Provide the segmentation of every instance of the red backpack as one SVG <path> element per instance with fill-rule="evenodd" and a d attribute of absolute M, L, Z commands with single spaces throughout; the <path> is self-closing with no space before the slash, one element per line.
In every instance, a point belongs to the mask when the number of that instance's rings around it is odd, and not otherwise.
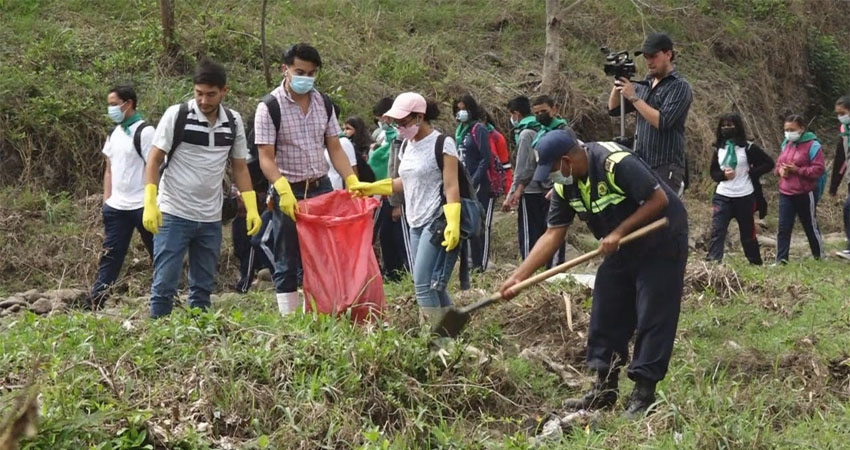
<path fill-rule="evenodd" d="M 497 130 L 494 127 L 489 133 L 491 159 L 487 172 L 488 179 L 490 183 L 491 196 L 496 197 L 506 194 L 509 190 L 512 183 L 512 168 L 509 157 L 507 142 L 504 136 Z M 472 136 L 475 137 L 475 130 L 472 130 Z M 479 123 L 474 126 L 484 126 Z"/>

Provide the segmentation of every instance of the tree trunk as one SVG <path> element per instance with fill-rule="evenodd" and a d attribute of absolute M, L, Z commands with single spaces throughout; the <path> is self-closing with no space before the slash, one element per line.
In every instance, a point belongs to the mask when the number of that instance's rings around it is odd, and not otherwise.
<path fill-rule="evenodd" d="M 558 77 L 561 41 L 560 36 L 561 14 L 560 15 L 561 5 L 560 0 L 546 0 L 546 40 L 543 64 L 543 69 L 542 80 L 539 90 L 545 94 L 551 94 L 556 84 Z"/>
<path fill-rule="evenodd" d="M 160 0 L 161 19 L 163 32 L 162 36 L 163 50 L 167 59 L 173 62 L 178 55 L 179 51 L 174 32 L 175 26 L 175 9 L 174 0 Z"/>
<path fill-rule="evenodd" d="M 265 77 L 267 88 L 272 88 L 272 82 L 268 58 L 267 54 L 266 39 L 266 27 L 267 5 L 268 0 L 263 0 L 262 6 L 261 29 L 261 38 L 262 54 Z"/>

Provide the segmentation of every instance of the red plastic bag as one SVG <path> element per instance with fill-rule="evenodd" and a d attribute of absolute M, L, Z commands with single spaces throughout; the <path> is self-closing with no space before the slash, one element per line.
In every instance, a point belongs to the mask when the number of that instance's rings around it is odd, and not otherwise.
<path fill-rule="evenodd" d="M 374 223 L 373 216 L 380 202 L 374 198 L 355 198 L 342 189 L 299 202 L 300 211 L 296 213 L 296 224 L 303 269 L 303 286 L 306 302 L 306 311 L 312 311 L 314 301 L 318 313 L 340 315 L 351 309 L 351 317 L 358 322 L 380 317 L 386 306 L 381 273 L 372 247 Z"/>

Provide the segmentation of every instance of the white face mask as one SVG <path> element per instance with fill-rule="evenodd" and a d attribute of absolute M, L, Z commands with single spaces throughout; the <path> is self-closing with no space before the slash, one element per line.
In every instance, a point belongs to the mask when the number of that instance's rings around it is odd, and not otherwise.
<path fill-rule="evenodd" d="M 850 114 L 845 114 L 837 117 L 837 118 L 839 121 L 841 123 L 845 125 L 850 125 Z"/>
<path fill-rule="evenodd" d="M 799 140 L 801 136 L 801 132 L 792 132 L 786 131 L 785 134 L 785 138 L 790 142 L 795 142 Z"/>
<path fill-rule="evenodd" d="M 569 185 L 573 184 L 572 170 L 572 166 L 570 166 L 570 172 L 568 176 L 563 175 L 560 169 L 560 162 L 559 165 L 559 169 L 555 171 L 550 174 L 550 180 L 554 183 L 562 185 Z"/>

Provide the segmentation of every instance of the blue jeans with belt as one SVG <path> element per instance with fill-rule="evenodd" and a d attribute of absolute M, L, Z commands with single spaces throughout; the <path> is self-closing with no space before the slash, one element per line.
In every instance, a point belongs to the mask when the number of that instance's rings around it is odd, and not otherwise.
<path fill-rule="evenodd" d="M 152 318 L 169 315 L 173 308 L 173 298 L 176 294 L 186 252 L 189 252 L 189 307 L 207 309 L 210 305 L 210 295 L 214 288 L 220 252 L 222 235 L 222 225 L 220 221 L 212 222 L 198 222 L 163 213 L 163 220 L 158 233 L 154 237 L 154 276 L 151 291 L 150 309 Z"/>
<path fill-rule="evenodd" d="M 433 237 L 429 224 L 421 227 L 410 228 L 410 242 L 414 265 L 412 270 L 416 299 L 420 307 L 447 307 L 452 305 L 447 289 L 453 269 L 463 242 L 450 252 L 446 252 L 444 247 L 431 243 Z"/>
<path fill-rule="evenodd" d="M 296 292 L 299 284 L 299 274 L 302 270 L 300 249 L 295 222 L 282 212 L 279 205 L 280 197 L 277 191 L 273 189 L 273 199 L 274 205 L 272 221 L 274 240 L 274 280 L 276 293 L 289 293 Z M 315 186 L 309 187 L 305 193 L 303 186 L 299 188 L 293 183 L 293 193 L 296 199 L 312 198 L 333 191 L 329 177 L 322 177 Z"/>

